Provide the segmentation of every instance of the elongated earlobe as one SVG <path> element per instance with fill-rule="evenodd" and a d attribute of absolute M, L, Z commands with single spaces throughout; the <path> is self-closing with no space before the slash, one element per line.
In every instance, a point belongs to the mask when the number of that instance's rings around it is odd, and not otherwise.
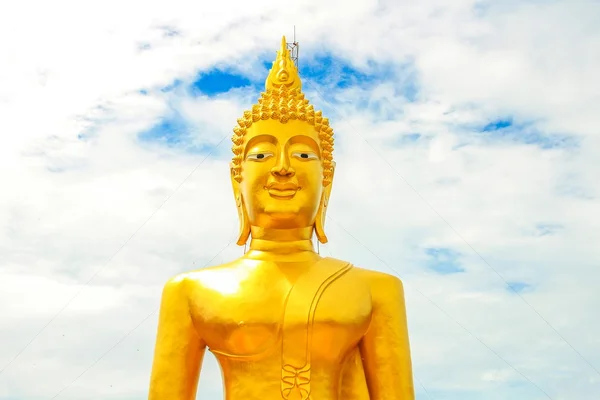
<path fill-rule="evenodd" d="M 328 197 L 324 192 L 317 214 L 315 222 L 314 228 L 317 238 L 320 243 L 325 244 L 329 241 L 325 233 L 324 226 L 326 217 L 326 213 L 328 204 Z"/>
<path fill-rule="evenodd" d="M 251 230 L 246 211 L 240 194 L 236 198 L 236 207 L 238 211 L 239 225 L 239 231 L 238 238 L 236 243 L 241 246 L 246 244 L 250 235 Z"/>
<path fill-rule="evenodd" d="M 236 177 L 235 168 L 233 164 L 231 166 L 231 181 L 237 209 L 239 221 L 239 230 L 238 237 L 236 243 L 241 246 L 245 245 L 251 233 L 250 225 L 249 220 L 244 204 L 240 189 L 240 183 Z"/>
<path fill-rule="evenodd" d="M 329 201 L 331 193 L 332 188 L 332 184 L 335 168 L 335 162 L 332 162 L 329 181 L 324 187 L 320 205 L 317 214 L 314 226 L 314 230 L 316 234 L 317 238 L 320 243 L 325 244 L 329 241 L 325 233 L 324 227 L 326 218 L 326 213 L 329 205 Z"/>

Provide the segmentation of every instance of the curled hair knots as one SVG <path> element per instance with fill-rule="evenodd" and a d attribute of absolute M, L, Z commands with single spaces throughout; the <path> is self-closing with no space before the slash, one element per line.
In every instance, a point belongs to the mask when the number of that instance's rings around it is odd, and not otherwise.
<path fill-rule="evenodd" d="M 299 120 L 311 124 L 318 134 L 322 150 L 323 180 L 324 185 L 330 185 L 333 173 L 333 130 L 329 125 L 329 120 L 323 117 L 321 111 L 315 111 L 314 107 L 300 90 L 296 88 L 289 90 L 284 86 L 274 88 L 270 88 L 261 94 L 257 102 L 250 110 L 243 113 L 243 117 L 237 120 L 238 124 L 233 130 L 234 134 L 232 138 L 233 146 L 232 171 L 236 180 L 241 182 L 241 168 L 244 139 L 248 129 L 252 124 L 262 120 L 272 119 L 285 123 L 291 120 Z"/>

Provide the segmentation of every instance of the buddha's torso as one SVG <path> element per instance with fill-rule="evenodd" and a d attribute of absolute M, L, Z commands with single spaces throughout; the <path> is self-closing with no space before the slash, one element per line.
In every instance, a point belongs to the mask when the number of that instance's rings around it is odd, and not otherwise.
<path fill-rule="evenodd" d="M 195 272 L 188 275 L 192 283 L 192 289 L 189 293 L 192 318 L 199 335 L 217 358 L 223 371 L 226 398 L 231 400 L 274 399 L 286 398 L 295 400 L 306 399 L 309 390 L 311 400 L 369 400 L 358 344 L 369 327 L 372 310 L 370 288 L 364 276 L 365 271 L 334 259 L 324 259 L 319 262 L 279 263 L 242 259 L 229 264 Z"/>

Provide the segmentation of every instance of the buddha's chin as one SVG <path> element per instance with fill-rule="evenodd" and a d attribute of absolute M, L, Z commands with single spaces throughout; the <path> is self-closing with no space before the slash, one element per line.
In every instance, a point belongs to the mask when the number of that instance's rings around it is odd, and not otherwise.
<path fill-rule="evenodd" d="M 267 205 L 264 209 L 264 213 L 271 220 L 280 222 L 287 221 L 294 221 L 298 219 L 303 212 L 303 207 L 299 206 L 296 202 L 288 200 L 276 200 Z"/>
<path fill-rule="evenodd" d="M 297 219 L 299 212 L 298 214 L 299 208 L 295 207 L 284 208 L 278 207 L 277 210 L 265 210 L 265 214 L 267 214 L 270 219 L 279 221 L 292 220 Z"/>

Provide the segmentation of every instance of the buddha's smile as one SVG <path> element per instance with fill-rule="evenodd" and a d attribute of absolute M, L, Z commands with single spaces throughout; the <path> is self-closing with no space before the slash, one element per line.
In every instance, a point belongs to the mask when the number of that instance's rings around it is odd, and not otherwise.
<path fill-rule="evenodd" d="M 291 182 L 283 183 L 275 182 L 264 187 L 272 198 L 284 200 L 291 199 L 294 197 L 297 191 L 301 190 L 301 187 Z"/>

